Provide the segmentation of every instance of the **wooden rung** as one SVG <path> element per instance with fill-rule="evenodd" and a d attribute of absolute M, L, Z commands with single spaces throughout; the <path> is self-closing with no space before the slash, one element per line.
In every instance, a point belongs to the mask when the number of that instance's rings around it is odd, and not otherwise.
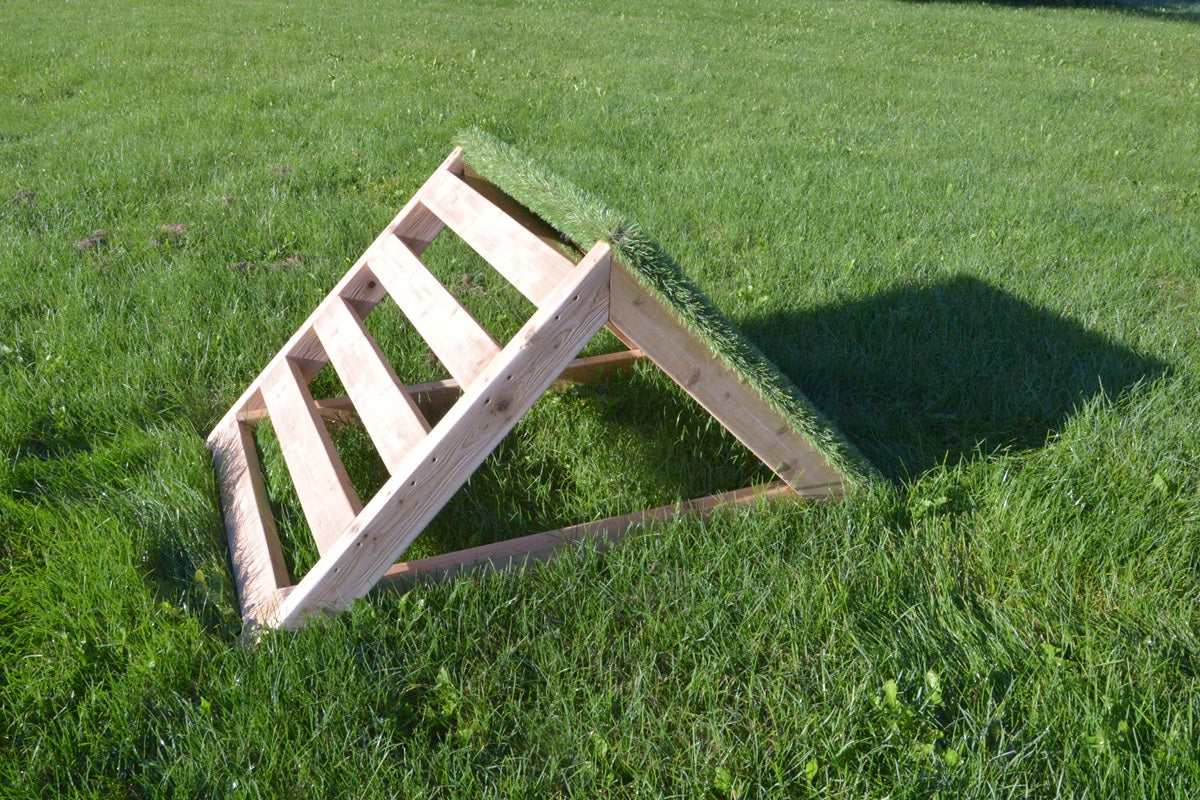
<path fill-rule="evenodd" d="M 500 347 L 461 304 L 425 266 L 411 249 L 397 237 L 391 237 L 377 249 L 370 263 L 373 272 L 428 345 L 444 364 L 452 376 L 463 386 L 469 385 L 500 351 Z"/>
<path fill-rule="evenodd" d="M 440 171 L 425 184 L 419 195 L 420 201 L 466 242 L 524 295 L 539 307 L 574 267 L 571 260 L 543 241 L 502 211 L 456 176 L 446 171 Z"/>
<path fill-rule="evenodd" d="M 645 359 L 640 350 L 633 350 L 574 359 L 563 371 L 554 384 L 558 389 L 570 384 L 587 384 L 610 372 L 628 369 Z M 404 388 L 427 419 L 443 415 L 462 395 L 463 389 L 459 383 L 451 379 L 421 384 L 408 385 Z M 324 418 L 352 422 L 354 418 L 354 404 L 348 396 L 316 399 L 316 407 Z M 265 412 L 257 407 L 246 412 L 242 416 L 245 420 L 253 422 L 266 416 Z"/>
<path fill-rule="evenodd" d="M 274 370 L 264 379 L 263 396 L 295 488 L 319 551 L 323 554 L 361 511 L 362 506 L 321 418 L 297 364 L 286 357 L 277 362 Z"/>
<path fill-rule="evenodd" d="M 246 619 L 254 624 L 271 614 L 279 599 L 278 590 L 291 584 L 270 507 L 253 439 L 246 422 L 231 418 L 209 436 L 208 445 L 214 458 L 233 570 L 241 608 Z"/>
<path fill-rule="evenodd" d="M 357 412 L 389 472 L 394 472 L 409 450 L 429 432 L 429 425 L 349 302 L 342 298 L 338 298 L 324 307 L 322 315 L 315 320 L 316 331 Z"/>

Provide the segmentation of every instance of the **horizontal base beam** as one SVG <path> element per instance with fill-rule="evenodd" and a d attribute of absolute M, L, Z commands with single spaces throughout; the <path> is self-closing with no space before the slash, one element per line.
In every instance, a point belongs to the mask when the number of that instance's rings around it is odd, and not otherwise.
<path fill-rule="evenodd" d="M 608 354 L 579 358 L 572 361 L 554 385 L 558 387 L 571 384 L 587 383 L 597 380 L 609 371 L 628 369 L 640 362 L 646 360 L 641 351 L 637 349 Z M 463 393 L 461 385 L 452 378 L 428 383 L 405 386 L 406 390 L 425 417 L 439 417 L 453 405 Z M 323 417 L 349 423 L 356 422 L 353 403 L 347 396 L 317 399 L 314 405 Z M 251 409 L 238 418 L 247 422 L 257 422 L 268 417 L 265 409 Z"/>
<path fill-rule="evenodd" d="M 378 586 L 404 592 L 420 581 L 444 581 L 464 572 L 495 571 L 521 567 L 532 562 L 543 562 L 555 557 L 567 544 L 591 541 L 600 546 L 616 544 L 630 531 L 662 523 L 681 515 L 706 519 L 719 508 L 746 505 L 762 502 L 773 504 L 784 499 L 802 496 L 781 480 L 772 483 L 721 493 L 666 506 L 590 522 L 412 561 L 398 563 L 386 572 Z"/>

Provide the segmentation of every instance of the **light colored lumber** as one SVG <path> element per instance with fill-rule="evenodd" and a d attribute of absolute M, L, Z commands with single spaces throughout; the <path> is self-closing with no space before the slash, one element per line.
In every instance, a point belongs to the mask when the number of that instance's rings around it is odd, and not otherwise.
<path fill-rule="evenodd" d="M 368 591 L 378 580 L 582 348 L 609 319 L 609 246 L 600 242 L 549 297 L 459 401 L 408 458 L 405 469 L 390 478 L 357 520 L 296 586 L 270 620 L 270 625 L 293 628 L 313 614 L 342 610 Z"/>
<path fill-rule="evenodd" d="M 361 504 L 315 405 L 298 366 L 289 359 L 284 359 L 264 381 L 263 392 L 269 415 L 295 488 L 319 551 L 325 554 L 361 509 Z"/>
<path fill-rule="evenodd" d="M 632 273 L 618 262 L 614 262 L 611 271 L 611 322 L 645 354 L 781 478 L 803 496 L 824 497 L 844 491 L 841 478 L 828 462 L 770 406 L 712 353 L 711 348 L 688 329 L 658 300 L 649 293 Z"/>
<path fill-rule="evenodd" d="M 645 359 L 640 350 L 633 350 L 574 359 L 563 371 L 553 385 L 558 388 L 570 384 L 588 384 L 613 371 L 627 369 Z M 421 384 L 407 385 L 405 389 L 426 419 L 442 416 L 463 394 L 462 386 L 453 378 Z M 319 398 L 314 400 L 315 405 L 322 417 L 345 423 L 353 423 L 355 407 L 350 397 Z M 256 421 L 267 417 L 265 409 L 247 412 L 242 418 L 247 421 Z"/>
<path fill-rule="evenodd" d="M 385 233 L 391 233 L 401 238 L 410 249 L 419 256 L 444 228 L 446 224 L 422 202 L 421 195 L 432 182 L 439 181 L 446 175 L 458 176 L 463 174 L 464 166 L 461 148 L 456 148 L 452 152 L 411 199 L 406 206 L 408 213 L 401 216 L 401 222 Z"/>
<path fill-rule="evenodd" d="M 584 251 L 527 208 L 495 186 L 464 162 L 460 176 L 461 180 L 512 219 L 551 248 L 561 253 L 574 264 L 584 255 Z M 620 331 L 610 324 L 605 327 L 630 349 L 636 348 L 631 342 L 625 340 Z"/>
<path fill-rule="evenodd" d="M 451 293 L 426 267 L 405 243 L 395 237 L 383 242 L 371 259 L 372 269 L 387 290 L 389 294 L 450 373 L 461 385 L 467 386 L 500 351 L 500 347 Z"/>
<path fill-rule="evenodd" d="M 460 177 L 466 184 L 539 239 L 554 249 L 562 253 L 574 263 L 578 262 L 586 253 L 580 248 L 527 208 L 464 163 Z"/>
<path fill-rule="evenodd" d="M 450 172 L 440 171 L 427 182 L 419 194 L 421 201 L 449 227 L 535 305 L 540 306 L 573 267 L 571 260 L 540 239 Z"/>
<path fill-rule="evenodd" d="M 402 462 L 407 452 L 429 432 L 429 425 L 356 313 L 346 301 L 328 303 L 323 314 L 315 322 L 316 330 L 359 416 L 389 471 L 394 472 Z"/>
<path fill-rule="evenodd" d="M 275 526 L 253 438 L 245 422 L 232 420 L 214 431 L 207 444 L 214 458 L 235 583 L 243 616 L 251 626 L 269 616 L 278 601 L 278 590 L 291 584 Z"/>
<path fill-rule="evenodd" d="M 619 543 L 629 531 L 667 521 L 681 515 L 707 518 L 719 508 L 745 505 L 760 502 L 771 503 L 797 495 L 785 482 L 778 481 L 771 484 L 720 493 L 680 503 L 594 521 L 398 564 L 388 569 L 380 582 L 379 586 L 401 590 L 408 589 L 419 580 L 446 580 L 464 572 L 519 568 L 530 562 L 546 561 L 560 553 L 567 544 L 590 541 L 602 546 Z"/>

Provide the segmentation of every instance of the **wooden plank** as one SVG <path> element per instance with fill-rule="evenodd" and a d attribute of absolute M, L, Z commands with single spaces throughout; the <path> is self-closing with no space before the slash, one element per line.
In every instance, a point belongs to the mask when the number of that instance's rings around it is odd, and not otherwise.
<path fill-rule="evenodd" d="M 421 191 L 419 197 L 425 205 L 533 303 L 539 307 L 574 267 L 572 261 L 522 226 L 453 174 L 443 171 L 434 175 Z"/>
<path fill-rule="evenodd" d="M 345 300 L 327 305 L 324 314 L 316 320 L 316 330 L 357 412 L 389 472 L 395 472 L 409 450 L 429 432 L 428 423 L 352 307 Z"/>
<path fill-rule="evenodd" d="M 410 200 L 406 207 L 409 212 L 392 231 L 384 231 L 399 237 L 415 253 L 419 256 L 444 228 L 446 224 L 421 201 L 421 195 L 432 182 L 439 181 L 445 176 L 460 176 L 464 170 L 461 148 L 456 148 Z"/>
<path fill-rule="evenodd" d="M 651 359 L 781 478 L 803 496 L 822 497 L 843 492 L 841 477 L 822 456 L 752 389 L 718 359 L 707 345 L 688 329 L 619 262 L 614 262 L 611 272 L 611 321 Z"/>
<path fill-rule="evenodd" d="M 638 349 L 575 359 L 564 371 L 554 385 L 577 384 L 587 384 L 592 383 L 613 372 L 629 369 L 645 358 Z"/>
<path fill-rule="evenodd" d="M 563 387 L 569 384 L 588 384 L 613 371 L 628 369 L 645 359 L 640 350 L 633 350 L 574 359 L 564 370 L 552 386 Z M 405 389 L 427 419 L 443 415 L 462 396 L 462 388 L 456 380 L 449 379 L 427 383 L 406 386 Z M 353 423 L 354 405 L 349 397 L 316 398 L 315 405 L 323 418 L 336 420 L 344 423 Z M 267 417 L 265 409 L 248 412 L 241 417 L 249 422 Z"/>
<path fill-rule="evenodd" d="M 401 562 L 388 569 L 378 586 L 404 591 L 420 580 L 444 581 L 465 572 L 519 568 L 531 562 L 544 562 L 560 553 L 567 544 L 591 541 L 603 546 L 619 543 L 628 532 L 670 520 L 680 515 L 707 518 L 721 507 L 740 506 L 760 502 L 773 503 L 797 495 L 786 483 L 779 481 L 770 484 L 716 494 L 676 504 L 580 524 L 408 562 Z"/>
<path fill-rule="evenodd" d="M 468 386 L 500 351 L 500 347 L 461 304 L 400 239 L 392 237 L 379 247 L 369 263 L 389 294 L 454 378 L 463 386 Z"/>
<path fill-rule="evenodd" d="M 264 382 L 263 393 L 269 415 L 295 488 L 319 551 L 324 554 L 356 517 L 362 506 L 319 414 L 298 366 L 289 359 L 285 359 Z"/>
<path fill-rule="evenodd" d="M 232 420 L 214 431 L 208 445 L 214 459 L 235 584 L 243 617 L 251 628 L 268 617 L 279 603 L 278 591 L 291 584 L 277 533 L 252 436 L 246 422 Z"/>
<path fill-rule="evenodd" d="M 534 315 L 422 443 L 410 453 L 405 469 L 393 476 L 355 521 L 280 605 L 269 624 L 290 628 L 303 624 L 306 617 L 328 611 L 341 611 L 370 589 L 575 356 L 609 319 L 609 251 L 607 245 L 598 244 Z"/>
<path fill-rule="evenodd" d="M 578 262 L 586 253 L 549 224 L 464 163 L 461 179 L 469 186 L 536 237 L 565 256 L 574 263 Z"/>

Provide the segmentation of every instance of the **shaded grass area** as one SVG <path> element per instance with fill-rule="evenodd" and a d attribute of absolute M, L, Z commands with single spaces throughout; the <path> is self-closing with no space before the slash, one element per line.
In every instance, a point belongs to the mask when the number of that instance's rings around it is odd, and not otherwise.
<path fill-rule="evenodd" d="M 1148 16 L 976 4 L 836 3 L 488 4 L 412 3 L 180 5 L 124 0 L 88 9 L 9 2 L 0 31 L 0 447 L 0 794 L 15 796 L 679 797 L 1194 796 L 1199 786 L 1200 380 L 1198 58 L 1196 26 Z M 544 569 L 371 598 L 328 623 L 242 648 L 205 433 L 447 151 L 456 131 L 477 124 L 644 223 L 701 288 L 893 480 L 837 506 L 792 506 L 658 528 L 604 554 L 584 549 Z M 754 472 L 730 443 L 655 382 L 637 376 L 627 392 L 558 395 L 488 465 L 485 491 L 458 499 L 445 528 L 506 533 L 565 513 L 616 513 Z M 479 287 L 470 257 L 450 247 L 438 274 L 465 287 L 485 325 L 505 328 L 508 301 Z M 398 371 L 413 383 L 438 373 L 395 318 L 378 318 Z"/>
<path fill-rule="evenodd" d="M 916 477 L 946 462 L 951 463 L 983 453 L 1041 447 L 1090 399 L 1119 396 L 1164 374 L 1166 363 L 1137 353 L 1064 318 L 1038 309 L 972 276 L 962 275 L 895 288 L 854 302 L 748 320 L 746 327 L 790 373 L 801 377 L 819 403 L 856 439 L 890 477 Z"/>

